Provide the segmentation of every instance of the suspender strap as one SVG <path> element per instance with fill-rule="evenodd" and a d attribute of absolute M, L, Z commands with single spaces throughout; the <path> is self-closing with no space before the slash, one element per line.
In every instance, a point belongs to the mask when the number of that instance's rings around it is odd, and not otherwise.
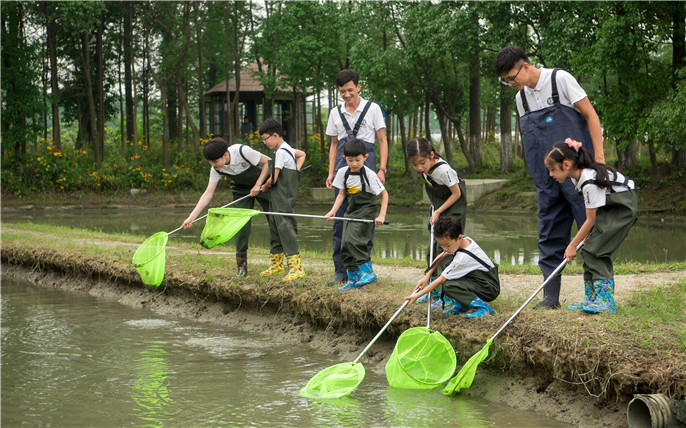
<path fill-rule="evenodd" d="M 489 265 L 474 254 L 471 252 L 465 249 L 459 249 L 456 251 L 466 253 L 481 264 L 488 270 L 493 269 Z"/>
<path fill-rule="evenodd" d="M 553 104 L 559 104 L 559 93 L 557 87 L 556 78 L 556 74 L 559 69 L 553 69 L 551 78 L 552 94 Z M 523 108 L 526 113 L 531 112 L 525 95 L 524 88 L 518 92 L 519 93 Z"/>
<path fill-rule="evenodd" d="M 271 176 L 271 183 L 272 187 L 274 185 L 275 167 L 276 154 L 281 150 L 285 151 L 288 155 L 290 155 L 296 164 L 296 169 L 297 167 L 297 162 L 295 156 L 289 151 L 284 148 L 281 148 L 277 149 L 274 156 L 274 160 L 272 161 Z"/>
<path fill-rule="evenodd" d="M 623 186 L 630 190 L 633 190 L 628 186 L 629 181 L 628 177 L 625 176 L 623 181 L 622 182 L 616 181 L 610 181 L 610 193 L 615 193 L 616 191 L 611 187 L 614 186 Z M 589 184 L 593 184 L 599 187 L 598 182 L 598 181 L 593 179 L 589 179 L 582 183 L 580 187 L 580 192 L 582 192 L 584 187 Z"/>
<path fill-rule="evenodd" d="M 353 131 L 350 127 L 342 112 L 341 105 L 338 106 L 338 111 L 342 122 L 348 136 L 348 137 L 352 138 L 357 136 L 363 120 L 372 103 L 371 101 L 367 101 L 367 102 L 355 124 Z"/>
<path fill-rule="evenodd" d="M 344 187 L 347 195 L 348 193 L 348 189 L 347 182 L 350 175 L 360 175 L 361 187 L 362 192 L 366 192 L 366 186 L 369 182 L 367 177 L 365 168 L 364 167 L 357 173 L 352 173 L 349 167 L 346 171 L 344 177 Z"/>
<path fill-rule="evenodd" d="M 247 162 L 252 165 L 252 164 L 245 156 L 243 152 L 244 147 L 245 147 L 244 145 L 240 145 L 239 149 L 239 153 L 243 159 Z"/>

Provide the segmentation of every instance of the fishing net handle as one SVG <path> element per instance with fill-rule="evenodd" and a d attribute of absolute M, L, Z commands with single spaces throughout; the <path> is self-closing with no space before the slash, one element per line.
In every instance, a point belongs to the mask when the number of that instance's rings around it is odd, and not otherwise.
<path fill-rule="evenodd" d="M 359 361 L 368 350 L 378 339 L 388 327 L 392 322 L 409 303 L 409 300 L 405 300 L 401 307 L 397 310 L 394 314 L 384 326 L 364 349 L 359 355 L 353 362 L 352 365 L 357 364 Z"/>
<path fill-rule="evenodd" d="M 343 217 L 329 217 L 316 215 L 300 214 L 293 213 L 271 212 L 266 212 L 262 211 L 261 214 L 270 215 L 291 216 L 296 217 L 315 218 L 331 220 L 350 221 L 362 222 L 367 223 L 374 223 L 376 220 L 367 219 L 363 219 Z M 384 221 L 383 225 L 388 225 L 389 223 L 388 221 Z"/>
<path fill-rule="evenodd" d="M 246 198 L 250 197 L 250 193 L 225 205 L 219 208 L 225 208 Z M 198 221 L 208 216 L 208 214 L 206 214 L 194 220 L 191 224 L 193 224 Z M 167 232 L 167 237 L 168 236 L 182 229 L 184 227 L 180 227 L 168 233 Z"/>
<path fill-rule="evenodd" d="M 430 264 L 433 264 L 434 254 L 434 224 L 431 224 L 430 231 L 429 252 L 429 256 Z M 430 329 L 431 313 L 431 307 L 432 303 L 430 294 L 427 299 L 427 329 Z M 430 223 L 435 211 L 433 205 L 431 207 Z M 432 266 L 430 265 L 427 270 L 431 270 Z"/>
<path fill-rule="evenodd" d="M 567 259 L 565 257 L 560 264 L 546 279 L 526 301 L 522 305 L 508 320 L 491 338 L 491 341 L 495 339 L 504 329 L 530 302 L 553 278 L 563 270 L 567 263 Z M 583 246 L 584 242 L 583 241 L 577 245 L 576 249 L 577 251 Z"/>

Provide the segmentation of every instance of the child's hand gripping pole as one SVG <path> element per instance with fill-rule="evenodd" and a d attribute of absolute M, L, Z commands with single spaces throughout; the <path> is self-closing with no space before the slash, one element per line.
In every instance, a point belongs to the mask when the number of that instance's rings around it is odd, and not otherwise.
<path fill-rule="evenodd" d="M 442 253 L 431 263 L 433 264 L 425 270 L 425 274 L 428 273 L 429 275 L 429 279 L 424 281 L 424 278 L 420 279 L 417 284 L 415 288 L 411 294 L 404 298 L 412 303 L 422 296 L 414 295 L 419 291 L 420 291 L 424 288 L 429 285 L 431 281 L 430 276 L 431 271 L 435 268 L 441 259 Z M 429 300 L 429 307 L 431 303 Z"/>

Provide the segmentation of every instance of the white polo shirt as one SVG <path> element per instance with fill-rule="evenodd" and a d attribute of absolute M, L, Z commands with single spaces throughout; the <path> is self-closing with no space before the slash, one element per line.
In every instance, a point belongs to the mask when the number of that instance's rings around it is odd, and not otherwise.
<path fill-rule="evenodd" d="M 251 165 L 258 166 L 261 159 L 261 153 L 247 146 L 239 144 L 235 144 L 227 148 L 230 156 L 230 162 L 219 170 L 222 172 L 231 175 L 237 175 L 247 170 Z M 221 180 L 221 175 L 211 166 L 209 182 L 217 182 Z M 241 153 L 241 146 L 242 148 L 242 156 Z"/>
<path fill-rule="evenodd" d="M 541 73 L 535 88 L 524 87 L 524 93 L 526 97 L 530 111 L 536 111 L 553 105 L 552 94 L 552 84 L 551 79 L 553 69 L 545 68 L 541 68 Z M 557 87 L 561 105 L 562 104 L 576 109 L 575 103 L 587 97 L 587 94 L 572 75 L 566 71 L 558 69 L 556 76 Z M 520 97 L 520 92 L 518 92 L 515 98 L 518 111 L 520 118 L 525 112 Z"/>
<path fill-rule="evenodd" d="M 377 131 L 386 127 L 382 112 L 379 105 L 370 101 L 360 98 L 360 102 L 356 110 L 351 115 L 346 109 L 344 103 L 340 105 L 341 112 L 346 119 L 352 131 L 353 130 L 362 111 L 368 102 L 372 103 L 364 118 L 356 137 L 367 142 L 374 143 Z M 348 136 L 340 116 L 338 106 L 330 111 L 326 132 L 330 136 L 337 136 L 339 141 Z"/>

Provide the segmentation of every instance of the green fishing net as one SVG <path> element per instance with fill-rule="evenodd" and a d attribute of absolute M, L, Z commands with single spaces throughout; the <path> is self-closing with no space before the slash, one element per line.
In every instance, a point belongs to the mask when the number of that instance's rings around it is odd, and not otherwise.
<path fill-rule="evenodd" d="M 456 366 L 456 357 L 454 349 L 446 338 L 439 332 L 431 330 L 425 327 L 416 327 L 407 330 L 400 336 L 385 368 L 388 381 L 391 386 L 406 389 L 430 389 L 435 388 L 443 384 L 454 374 Z"/>
<path fill-rule="evenodd" d="M 144 284 L 149 287 L 158 287 L 161 283 L 164 277 L 166 260 L 166 247 L 168 236 L 166 232 L 158 232 L 147 239 L 140 246 L 135 253 L 132 260 L 133 263 L 139 273 Z"/>
<path fill-rule="evenodd" d="M 321 371 L 310 380 L 305 387 L 300 390 L 299 394 L 303 397 L 313 399 L 319 399 L 323 400 L 341 398 L 351 393 L 362 381 L 365 375 L 365 369 L 361 363 L 342 363 L 330 367 Z"/>
<path fill-rule="evenodd" d="M 215 208 L 209 210 L 205 226 L 201 234 L 201 245 L 206 248 L 212 248 L 229 240 L 239 231 L 243 228 L 246 223 L 254 216 L 260 214 L 260 211 L 250 209 L 232 208 Z"/>
<path fill-rule="evenodd" d="M 456 376 L 451 379 L 442 392 L 446 395 L 454 395 L 462 389 L 470 387 L 473 382 L 476 370 L 479 364 L 488 357 L 491 344 L 493 339 L 489 339 L 484 347 L 466 362 Z"/>

